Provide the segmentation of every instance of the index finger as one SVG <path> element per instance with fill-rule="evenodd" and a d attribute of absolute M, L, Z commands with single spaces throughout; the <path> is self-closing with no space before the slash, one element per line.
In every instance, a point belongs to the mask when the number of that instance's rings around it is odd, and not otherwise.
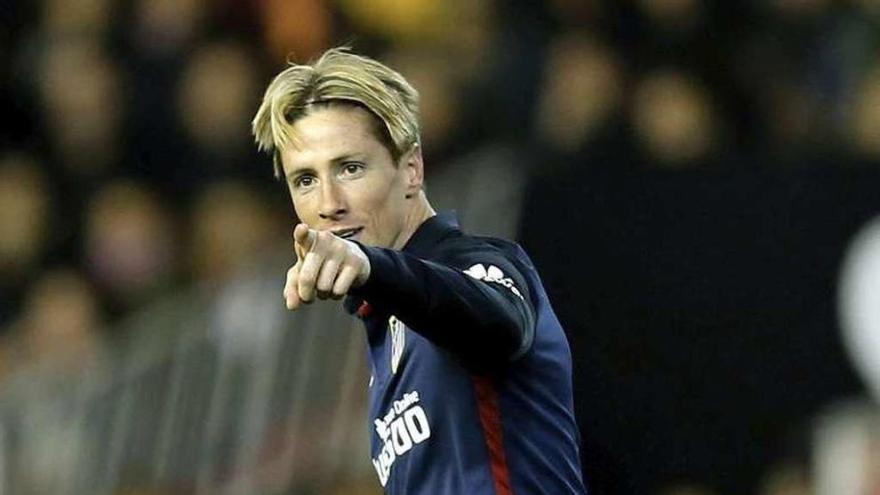
<path fill-rule="evenodd" d="M 295 251 L 299 259 L 304 259 L 305 255 L 313 248 L 316 240 L 317 234 L 315 230 L 311 229 L 304 223 L 299 223 L 294 230 L 294 245 Z"/>

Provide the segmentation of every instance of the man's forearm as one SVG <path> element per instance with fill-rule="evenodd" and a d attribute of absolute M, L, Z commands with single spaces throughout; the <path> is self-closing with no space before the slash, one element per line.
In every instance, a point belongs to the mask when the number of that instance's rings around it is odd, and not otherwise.
<path fill-rule="evenodd" d="M 533 320 L 526 301 L 506 287 L 493 285 L 467 275 L 458 269 L 431 261 L 420 259 L 404 252 L 372 247 L 362 247 L 370 260 L 372 272 L 366 284 L 352 291 L 353 295 L 363 298 L 379 309 L 395 315 L 412 329 L 441 346 L 467 358 L 478 357 L 495 360 L 505 360 L 517 353 L 530 334 Z"/>

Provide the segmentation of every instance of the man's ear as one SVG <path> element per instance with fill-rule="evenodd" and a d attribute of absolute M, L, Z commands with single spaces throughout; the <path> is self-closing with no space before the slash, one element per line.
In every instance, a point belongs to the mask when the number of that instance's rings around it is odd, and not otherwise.
<path fill-rule="evenodd" d="M 405 167 L 405 175 L 406 185 L 405 190 L 407 198 L 415 197 L 422 189 L 424 182 L 424 168 L 423 159 L 420 146 L 417 142 L 402 158 L 402 166 Z"/>

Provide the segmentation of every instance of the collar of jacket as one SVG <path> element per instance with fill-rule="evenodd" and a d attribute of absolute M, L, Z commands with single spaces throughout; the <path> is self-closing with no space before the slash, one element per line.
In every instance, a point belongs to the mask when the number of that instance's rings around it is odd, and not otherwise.
<path fill-rule="evenodd" d="M 422 223 L 416 230 L 404 246 L 402 251 L 421 257 L 429 255 L 432 251 L 433 247 L 446 236 L 460 230 L 458 219 L 454 211 L 441 211 L 436 215 L 429 218 Z"/>

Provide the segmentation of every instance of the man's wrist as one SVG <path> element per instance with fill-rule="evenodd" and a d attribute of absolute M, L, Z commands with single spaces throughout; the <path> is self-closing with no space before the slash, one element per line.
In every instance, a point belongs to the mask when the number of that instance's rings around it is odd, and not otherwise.
<path fill-rule="evenodd" d="M 367 252 L 365 246 L 356 241 L 345 240 L 354 246 L 355 255 L 362 260 L 362 266 L 356 278 L 352 288 L 356 288 L 361 287 L 366 284 L 370 277 L 372 270 L 372 265 L 370 257 Z"/>

